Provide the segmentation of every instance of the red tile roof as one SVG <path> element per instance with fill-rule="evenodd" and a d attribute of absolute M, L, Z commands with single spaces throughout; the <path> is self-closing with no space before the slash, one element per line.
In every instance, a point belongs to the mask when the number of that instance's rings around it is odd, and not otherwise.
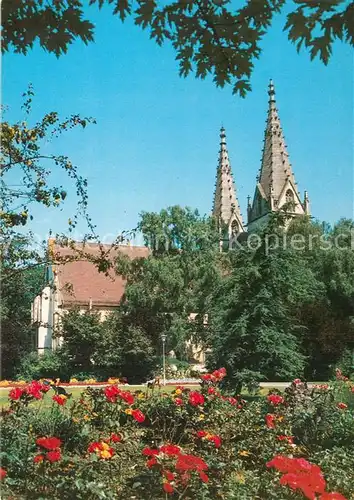
<path fill-rule="evenodd" d="M 53 272 L 57 279 L 57 284 L 62 301 L 62 305 L 89 305 L 92 300 L 92 306 L 109 307 L 113 307 L 119 305 L 125 290 L 126 281 L 122 277 L 117 275 L 111 270 L 108 277 L 104 272 L 99 272 L 95 264 L 86 258 L 82 258 L 64 263 L 62 261 L 63 257 L 72 258 L 77 252 L 67 247 L 63 247 L 50 240 L 49 243 L 50 251 L 54 261 L 57 259 L 60 263 L 51 265 Z M 105 252 L 109 252 L 107 258 L 111 261 L 120 254 L 127 255 L 130 259 L 141 258 L 146 258 L 149 254 L 149 249 L 146 247 L 141 247 L 126 245 L 120 245 L 115 249 L 110 249 L 110 245 L 101 245 Z M 96 244 L 86 242 L 85 246 L 78 242 L 75 246 L 79 251 L 82 250 L 90 256 L 98 258 L 101 254 L 100 247 Z"/>

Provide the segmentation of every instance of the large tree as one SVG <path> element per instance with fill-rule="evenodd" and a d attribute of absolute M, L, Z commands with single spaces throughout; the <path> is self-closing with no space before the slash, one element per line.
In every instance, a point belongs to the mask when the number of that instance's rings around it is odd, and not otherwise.
<path fill-rule="evenodd" d="M 210 364 L 214 366 L 226 364 L 232 374 L 233 382 L 238 385 L 253 378 L 283 379 L 304 375 L 310 379 L 326 379 L 346 352 L 353 352 L 354 326 L 353 252 L 350 248 L 351 221 L 342 221 L 332 228 L 313 222 L 307 217 L 295 219 L 290 225 L 285 214 L 273 214 L 268 225 L 258 236 L 258 248 L 252 249 L 247 245 L 230 253 L 230 271 L 210 298 L 210 315 L 209 342 L 212 349 Z M 342 248 L 337 247 L 338 240 L 344 244 Z"/>
<path fill-rule="evenodd" d="M 168 348 L 176 350 L 180 357 L 185 357 L 185 342 L 193 335 L 196 341 L 202 336 L 203 318 L 206 311 L 206 297 L 221 275 L 218 235 L 212 219 L 202 217 L 195 211 L 175 206 L 157 213 L 142 213 L 138 227 L 152 251 L 148 259 L 141 259 L 131 262 L 123 258 L 117 260 L 117 271 L 127 277 L 124 307 L 134 325 L 144 330 L 155 346 L 161 346 L 161 334 L 168 334 Z M 196 313 L 197 317 L 193 323 L 189 319 L 190 313 Z"/>
<path fill-rule="evenodd" d="M 13 377 L 23 357 L 29 352 L 35 349 L 35 330 L 31 323 L 31 305 L 35 296 L 40 292 L 45 280 L 45 270 L 43 266 L 37 266 L 25 268 L 14 264 L 25 257 L 31 262 L 32 253 L 29 249 L 27 239 L 22 237 L 12 241 L 2 254 L 1 275 L 0 273 L 1 285 L 0 318 L 1 330 L 0 356 L 1 362 L 1 378 L 9 378 Z"/>
<path fill-rule="evenodd" d="M 262 39 L 270 28 L 275 15 L 285 9 L 286 0 L 246 0 L 236 8 L 230 0 L 176 0 L 159 4 L 154 0 L 90 0 L 88 4 L 100 6 L 111 5 L 114 13 L 123 21 L 129 16 L 133 17 L 135 24 L 150 31 L 150 37 L 160 45 L 170 41 L 176 52 L 176 58 L 179 62 L 181 75 L 186 76 L 193 70 L 198 78 L 205 78 L 208 74 L 212 74 L 215 82 L 219 87 L 231 83 L 234 92 L 244 96 L 250 88 L 250 78 L 256 59 L 260 56 Z M 25 54 L 38 42 L 42 48 L 59 56 L 67 51 L 71 43 L 78 38 L 86 44 L 94 40 L 94 24 L 85 18 L 89 13 L 81 0 L 2 0 L 2 51 L 11 50 Z M 296 45 L 297 50 L 304 48 L 309 52 L 312 59 L 318 56 L 327 65 L 334 41 L 339 40 L 354 45 L 354 3 L 347 0 L 297 0 L 295 9 L 288 13 L 284 28 L 288 33 L 289 40 Z"/>
<path fill-rule="evenodd" d="M 299 261 L 298 255 L 290 251 L 279 249 L 273 250 L 268 256 L 263 245 L 257 251 L 251 250 L 246 247 L 235 252 L 231 259 L 231 272 L 224 279 L 220 286 L 210 297 L 210 317 L 209 340 L 212 351 L 208 362 L 212 367 L 224 365 L 230 373 L 230 382 L 240 391 L 242 384 L 257 380 L 288 380 L 292 377 L 301 375 L 305 364 L 305 356 L 300 349 L 303 332 L 302 325 L 292 315 L 292 306 L 300 295 L 310 297 L 313 293 L 312 288 L 316 286 L 313 277 Z"/>

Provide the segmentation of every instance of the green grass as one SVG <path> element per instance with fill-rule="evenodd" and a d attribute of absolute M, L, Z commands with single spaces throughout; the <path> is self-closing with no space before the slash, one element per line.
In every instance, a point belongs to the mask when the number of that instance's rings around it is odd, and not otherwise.
<path fill-rule="evenodd" d="M 272 388 L 261 388 L 259 392 L 255 395 L 249 394 L 247 390 L 242 391 L 242 396 L 249 401 L 265 396 L 272 391 Z M 10 389 L 6 388 L 0 388 L 0 409 L 8 407 L 8 394 Z M 70 401 L 72 401 L 78 398 L 85 388 L 83 387 L 75 387 L 71 388 L 66 386 L 65 388 L 68 392 L 72 394 Z M 168 385 L 165 387 L 161 387 L 161 389 L 155 388 L 153 393 L 157 394 L 161 391 L 166 392 L 171 392 L 176 389 L 177 385 Z M 147 390 L 145 386 L 131 385 L 127 386 L 120 386 L 132 392 L 137 390 L 141 390 L 145 391 Z M 45 407 L 49 407 L 52 401 L 50 397 L 54 395 L 54 390 L 50 390 L 45 398 L 43 402 Z M 188 385 L 187 387 L 195 390 L 199 388 L 199 385 Z M 32 404 L 38 405 L 39 401 Z M 149 388 L 150 394 L 152 392 Z M 97 391 L 99 388 L 97 386 Z"/>
<path fill-rule="evenodd" d="M 10 389 L 6 388 L 0 388 L 0 408 L 6 408 L 8 404 L 8 394 Z M 85 387 L 75 387 L 71 388 L 69 387 L 65 387 L 66 391 L 72 394 L 70 401 L 77 399 L 83 391 Z M 54 394 L 54 390 L 50 390 L 44 398 L 44 406 L 51 406 L 51 396 L 55 395 Z M 137 390 L 141 390 L 146 391 L 146 387 L 140 386 L 120 386 L 132 392 Z M 161 391 L 167 392 L 171 392 L 176 389 L 177 385 L 169 385 L 165 387 L 161 387 Z M 187 386 L 193 389 L 197 389 L 200 385 L 189 385 Z M 158 393 L 160 389 L 155 388 L 153 393 Z M 38 405 L 39 401 L 32 404 Z M 152 392 L 149 388 L 150 394 Z"/>

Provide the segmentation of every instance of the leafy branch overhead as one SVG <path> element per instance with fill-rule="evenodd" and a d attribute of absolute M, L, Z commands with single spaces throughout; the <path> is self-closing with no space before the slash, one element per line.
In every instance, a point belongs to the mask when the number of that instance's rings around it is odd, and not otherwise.
<path fill-rule="evenodd" d="M 256 59 L 260 56 L 262 39 L 271 26 L 274 16 L 282 11 L 286 4 L 285 0 L 244 0 L 244 5 L 235 9 L 231 0 L 181 0 L 159 3 L 153 0 L 90 0 L 89 5 L 96 4 L 100 9 L 109 3 L 113 8 L 113 13 L 123 21 L 128 17 L 133 17 L 135 24 L 150 31 L 150 37 L 160 45 L 167 41 L 174 47 L 182 77 L 194 71 L 197 78 L 203 78 L 211 74 L 216 85 L 221 87 L 231 84 L 234 92 L 244 97 L 250 89 L 250 79 Z M 94 40 L 94 26 L 86 17 L 90 12 L 84 8 L 86 2 L 79 0 L 16 0 L 3 0 L 2 5 L 2 52 L 12 50 L 25 55 L 38 41 L 42 48 L 59 56 L 67 52 L 69 45 L 79 37 L 85 44 Z M 308 50 L 312 59 L 318 56 L 324 63 L 328 63 L 334 42 L 338 40 L 354 45 L 354 3 L 347 0 L 296 0 L 297 8 L 288 14 L 284 30 L 288 32 L 288 37 L 299 51 L 302 47 Z"/>
<path fill-rule="evenodd" d="M 73 183 L 78 197 L 78 211 L 69 222 L 70 229 L 74 228 L 77 222 L 79 213 L 85 216 L 89 226 L 93 226 L 87 215 L 87 181 L 79 175 L 77 168 L 66 155 L 44 154 L 46 142 L 56 138 L 64 132 L 77 126 L 85 128 L 87 124 L 95 121 L 91 118 L 82 118 L 78 115 L 73 115 L 61 122 L 56 112 L 49 112 L 38 122 L 31 126 L 25 121 L 12 124 L 6 121 L 2 124 L 1 135 L 0 162 L 0 183 L 1 205 L 0 220 L 3 235 L 12 233 L 12 229 L 18 226 L 25 225 L 32 217 L 31 206 L 33 202 L 49 207 L 55 207 L 60 206 L 67 196 L 66 190 L 60 185 L 51 186 L 51 179 L 53 172 L 61 169 Z M 30 85 L 28 90 L 23 94 L 25 101 L 23 107 L 27 120 L 30 116 L 32 99 L 34 95 L 32 87 Z M 10 181 L 15 178 L 17 179 L 16 185 Z"/>

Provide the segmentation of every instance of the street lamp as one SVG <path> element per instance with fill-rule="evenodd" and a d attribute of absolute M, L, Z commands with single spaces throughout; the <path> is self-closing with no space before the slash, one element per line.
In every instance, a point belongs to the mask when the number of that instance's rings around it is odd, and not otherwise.
<path fill-rule="evenodd" d="M 166 366 L 165 351 L 165 347 L 167 336 L 166 334 L 162 334 L 161 336 L 163 347 L 163 384 L 165 387 L 166 383 Z"/>

